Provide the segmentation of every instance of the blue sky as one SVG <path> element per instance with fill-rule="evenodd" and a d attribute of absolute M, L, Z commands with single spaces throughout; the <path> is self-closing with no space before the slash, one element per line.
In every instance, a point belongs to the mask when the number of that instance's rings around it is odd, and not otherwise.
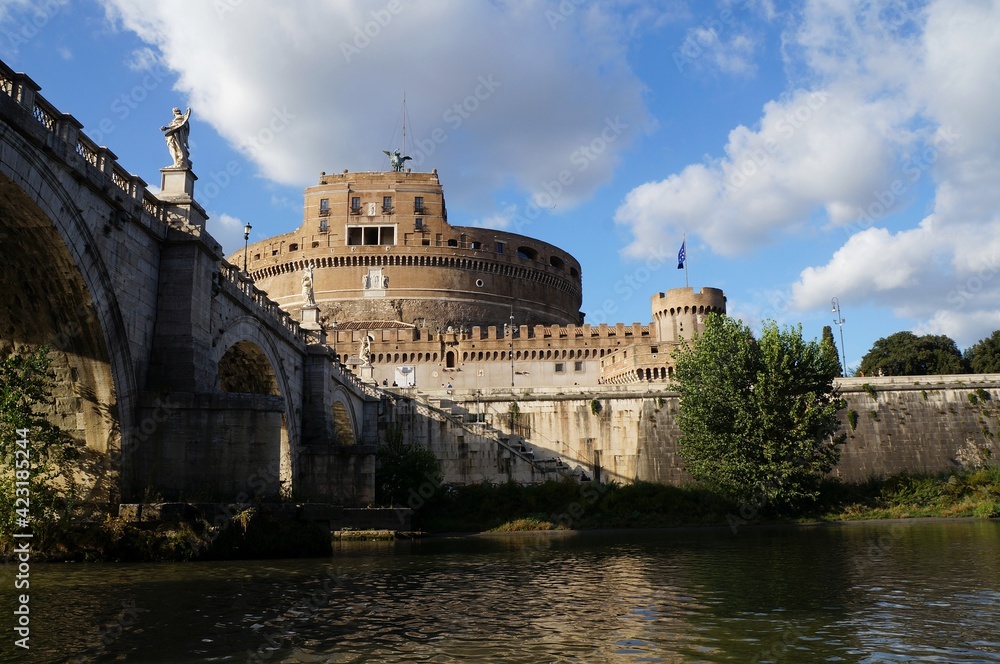
<path fill-rule="evenodd" d="M 950 335 L 962 349 L 1000 328 L 1000 121 L 1000 3 L 983 0 L 877 0 L 593 2 L 582 0 L 434 0 L 268 2 L 249 0 L 0 0 L 0 58 L 42 85 L 42 96 L 83 123 L 85 133 L 117 154 L 123 166 L 155 186 L 169 158 L 160 131 L 174 106 L 193 108 L 191 141 L 198 199 L 210 213 L 209 230 L 229 252 L 242 247 L 242 223 L 251 222 L 254 241 L 299 227 L 303 187 L 317 183 L 321 171 L 387 169 L 382 150 L 398 147 L 403 93 L 408 109 L 407 149 L 417 170 L 439 170 L 453 224 L 494 226 L 553 242 L 582 262 L 587 322 L 648 322 L 650 295 L 686 283 L 674 261 L 686 233 L 690 285 L 724 288 L 731 314 L 757 327 L 764 318 L 802 326 L 809 338 L 833 322 L 831 298 L 841 303 L 848 365 L 856 365 L 876 339 L 901 330 Z"/>

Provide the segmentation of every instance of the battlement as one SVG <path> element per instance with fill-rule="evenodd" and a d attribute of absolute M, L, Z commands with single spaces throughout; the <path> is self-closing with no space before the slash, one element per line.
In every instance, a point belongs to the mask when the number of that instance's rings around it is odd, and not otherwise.
<path fill-rule="evenodd" d="M 658 331 L 658 337 L 661 342 L 675 343 L 684 338 L 689 338 L 704 328 L 704 317 L 711 313 L 726 314 L 726 297 L 722 290 L 717 288 L 705 287 L 696 293 L 692 287 L 670 289 L 667 293 L 660 292 L 652 296 L 651 305 L 654 322 Z"/>

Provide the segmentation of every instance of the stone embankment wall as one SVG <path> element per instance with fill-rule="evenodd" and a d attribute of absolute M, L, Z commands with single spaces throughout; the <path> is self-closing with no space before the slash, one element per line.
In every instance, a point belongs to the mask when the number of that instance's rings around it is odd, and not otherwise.
<path fill-rule="evenodd" d="M 572 471 L 583 471 L 601 481 L 630 482 L 640 480 L 679 484 L 690 480 L 678 451 L 680 432 L 676 424 L 678 397 L 662 383 L 581 388 L 538 388 L 530 390 L 460 390 L 423 392 L 419 399 L 443 400 L 468 420 L 481 419 L 484 428 L 519 441 L 522 436 L 535 459 L 558 459 Z M 1000 445 L 997 440 L 1000 411 L 1000 375 L 967 375 L 959 376 L 856 378 L 842 379 L 837 383 L 848 405 L 841 415 L 846 438 L 841 462 L 833 474 L 849 481 L 902 472 L 935 472 L 964 467 L 976 467 L 1000 458 Z M 411 441 L 431 448 L 442 462 L 446 482 L 529 480 L 538 479 L 498 466 L 497 444 L 488 438 L 472 439 L 465 427 L 446 417 L 430 417 L 411 412 L 405 430 Z"/>

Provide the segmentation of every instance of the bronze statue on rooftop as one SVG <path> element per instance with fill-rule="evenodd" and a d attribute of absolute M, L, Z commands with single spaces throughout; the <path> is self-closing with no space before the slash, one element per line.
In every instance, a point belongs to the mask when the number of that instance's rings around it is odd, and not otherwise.
<path fill-rule="evenodd" d="M 391 153 L 387 150 L 382 150 L 390 159 L 390 163 L 394 172 L 402 172 L 405 161 L 413 159 L 409 156 L 402 156 L 400 151 L 397 149 Z"/>

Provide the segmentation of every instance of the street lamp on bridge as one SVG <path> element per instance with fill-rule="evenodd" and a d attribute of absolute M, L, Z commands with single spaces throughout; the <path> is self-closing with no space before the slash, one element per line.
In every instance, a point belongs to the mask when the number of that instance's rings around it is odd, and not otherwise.
<path fill-rule="evenodd" d="M 243 270 L 246 274 L 247 268 L 247 257 L 248 241 L 252 228 L 251 224 L 247 222 L 244 227 L 244 237 L 245 241 Z"/>

